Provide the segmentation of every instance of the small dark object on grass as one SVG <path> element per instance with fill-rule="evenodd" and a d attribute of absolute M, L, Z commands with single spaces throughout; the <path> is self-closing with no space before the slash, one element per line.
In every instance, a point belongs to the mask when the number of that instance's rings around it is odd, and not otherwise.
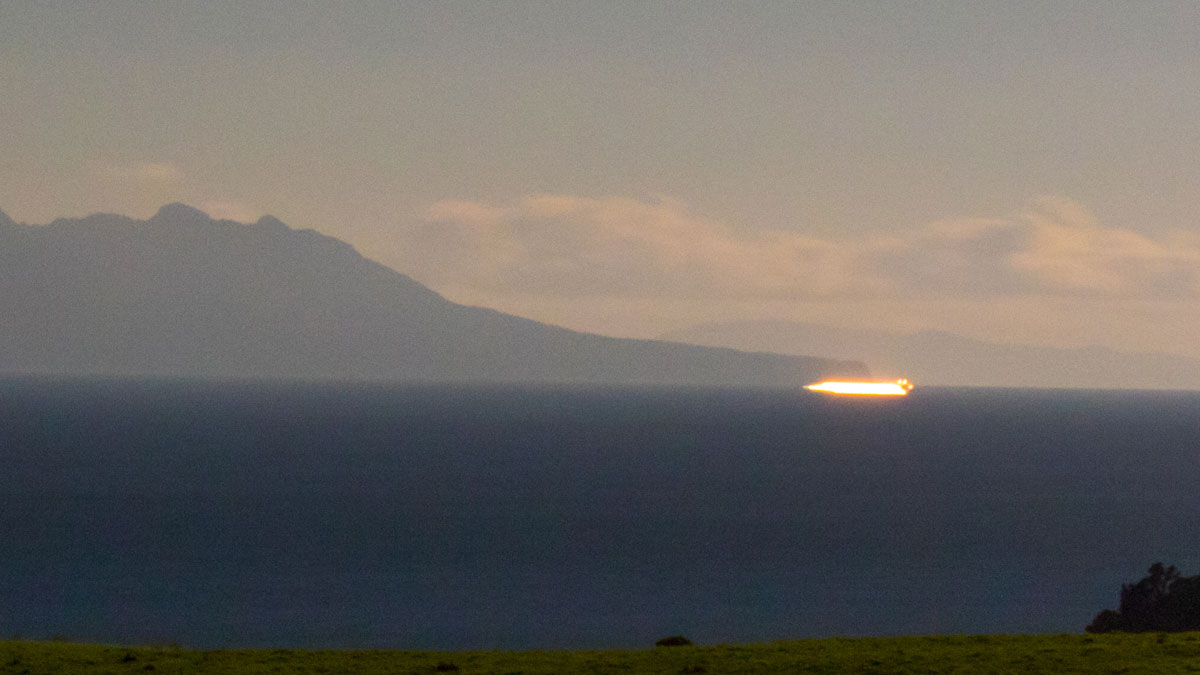
<path fill-rule="evenodd" d="M 660 647 L 671 646 L 686 646 L 694 644 L 689 639 L 681 635 L 675 635 L 659 639 L 655 644 Z"/>
<path fill-rule="evenodd" d="M 137 660 L 137 657 L 130 652 L 127 651 L 123 657 L 120 660 L 121 663 L 129 663 Z"/>
<path fill-rule="evenodd" d="M 458 671 L 459 667 L 455 664 L 450 662 L 446 662 L 442 661 L 437 664 L 434 671 L 441 672 L 451 672 Z"/>
<path fill-rule="evenodd" d="M 692 666 L 685 667 L 680 671 L 682 675 L 696 675 L 707 672 L 703 666 L 699 665 L 694 665 Z"/>

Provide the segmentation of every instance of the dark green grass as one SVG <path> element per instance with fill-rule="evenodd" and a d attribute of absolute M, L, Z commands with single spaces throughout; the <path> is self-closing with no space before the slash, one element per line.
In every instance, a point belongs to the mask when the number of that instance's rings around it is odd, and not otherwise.
<path fill-rule="evenodd" d="M 27 641 L 0 642 L 0 674 L 66 673 L 83 675 L 111 673 L 227 673 L 250 674 L 299 673 L 326 674 L 341 673 L 396 674 L 448 672 L 463 675 L 482 673 L 533 675 L 555 673 L 669 673 L 1200 673 L 1200 633 L 1172 634 L 1135 634 L 1020 636 L 993 635 L 801 640 L 737 646 L 726 645 L 591 651 L 486 651 L 440 652 L 353 650 L 195 650 L 155 647 L 131 647 Z"/>

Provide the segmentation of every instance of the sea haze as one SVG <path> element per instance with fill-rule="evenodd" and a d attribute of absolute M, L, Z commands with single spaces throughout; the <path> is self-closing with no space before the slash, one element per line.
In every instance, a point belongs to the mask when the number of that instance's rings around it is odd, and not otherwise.
<path fill-rule="evenodd" d="M 1156 559 L 1198 573 L 1200 393 L 919 388 L 904 400 L 835 399 L 803 390 L 244 383 L 154 380 L 26 379 L 0 380 L 0 631 L 5 635 L 215 647 L 248 646 L 445 648 L 646 647 L 659 637 L 680 632 L 702 643 L 839 635 L 1081 631 L 1096 612 L 1116 604 L 1120 583 L 1138 579 Z"/>

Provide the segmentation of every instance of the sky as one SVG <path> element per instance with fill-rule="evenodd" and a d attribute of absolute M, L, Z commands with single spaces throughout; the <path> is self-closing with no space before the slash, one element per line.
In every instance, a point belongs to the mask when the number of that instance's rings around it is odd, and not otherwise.
<path fill-rule="evenodd" d="M 41 2 L 0 0 L 0 210 L 30 225 L 102 211 L 146 218 L 167 202 L 185 202 L 216 216 L 250 223 L 268 212 L 294 227 L 320 230 L 456 300 L 607 335 L 649 337 L 702 322 L 771 319 L 904 331 L 931 329 L 998 341 L 1060 346 L 1094 346 L 1200 355 L 1200 2 L 622 2 Z"/>

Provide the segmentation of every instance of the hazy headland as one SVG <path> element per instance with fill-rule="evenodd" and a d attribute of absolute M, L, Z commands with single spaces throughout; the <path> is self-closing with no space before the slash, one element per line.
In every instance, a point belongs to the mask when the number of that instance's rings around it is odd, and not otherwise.
<path fill-rule="evenodd" d="M 864 361 L 878 377 L 908 377 L 920 385 L 1062 388 L 1159 389 L 1200 389 L 1200 359 L 1165 353 L 1137 353 L 1098 346 L 1071 348 L 1025 345 L 968 338 L 941 331 L 900 332 L 877 329 L 853 329 L 805 323 L 763 320 L 704 324 L 662 334 L 661 338 L 685 343 L 788 354 L 818 354 L 835 358 L 852 358 Z"/>
<path fill-rule="evenodd" d="M 407 276 L 360 256 L 349 244 L 310 230 L 294 230 L 268 215 L 251 225 L 212 219 L 198 209 L 172 203 L 146 221 L 108 214 L 57 220 L 45 226 L 19 226 L 6 217 L 0 220 L 0 345 L 0 374 L 100 375 L 448 382 L 562 383 L 797 387 L 828 375 L 866 376 L 862 362 L 744 352 L 651 340 L 618 339 L 568 330 L 487 309 L 454 304 Z"/>

